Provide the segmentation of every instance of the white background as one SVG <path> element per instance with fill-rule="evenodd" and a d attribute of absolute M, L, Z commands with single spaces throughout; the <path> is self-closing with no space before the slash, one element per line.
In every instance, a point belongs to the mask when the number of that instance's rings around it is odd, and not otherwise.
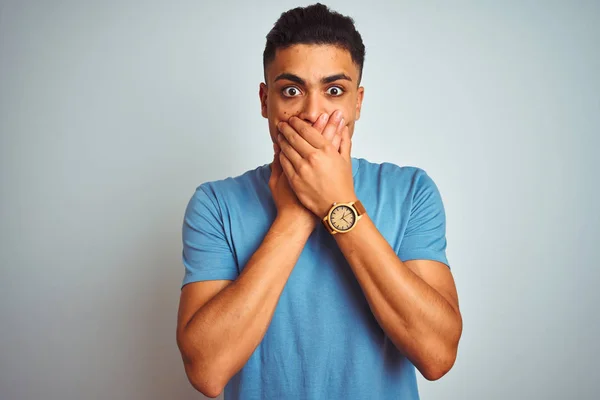
<path fill-rule="evenodd" d="M 187 382 L 175 342 L 176 311 L 182 275 L 180 230 L 184 209 L 196 186 L 205 181 L 224 178 L 270 162 L 272 149 L 258 99 L 264 38 L 281 12 L 300 4 L 287 1 L 238 2 L 164 1 L 4 1 L 0 1 L 0 396 L 2 400 L 127 399 L 202 399 Z M 600 223 L 597 156 L 600 143 L 600 2 L 586 1 L 473 1 L 469 2 L 335 1 L 330 6 L 354 18 L 367 47 L 363 84 L 366 88 L 363 114 L 355 133 L 353 156 L 422 167 L 432 176 L 442 194 L 448 217 L 448 255 L 457 284 L 464 318 L 464 331 L 455 368 L 438 382 L 419 381 L 422 399 L 597 399 L 600 322 L 598 309 Z"/>

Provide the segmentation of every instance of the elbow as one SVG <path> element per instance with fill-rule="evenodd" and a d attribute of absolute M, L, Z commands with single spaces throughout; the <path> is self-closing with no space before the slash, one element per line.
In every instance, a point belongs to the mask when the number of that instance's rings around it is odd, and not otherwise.
<path fill-rule="evenodd" d="M 439 356 L 427 362 L 419 369 L 424 378 L 430 381 L 436 381 L 440 379 L 444 376 L 451 370 L 455 363 L 457 354 L 457 348 L 444 352 L 445 354 Z"/>
<path fill-rule="evenodd" d="M 433 367 L 429 367 L 421 369 L 421 372 L 424 378 L 429 381 L 435 381 L 440 379 L 449 372 L 450 368 L 446 368 L 438 366 L 431 366 Z"/>
<path fill-rule="evenodd" d="M 188 375 L 188 378 L 191 384 L 194 388 L 205 396 L 211 398 L 216 398 L 222 393 L 223 389 L 222 387 L 217 385 L 211 384 L 202 380 L 195 380 Z"/>
<path fill-rule="evenodd" d="M 177 335 L 177 343 L 181 353 L 187 378 L 190 383 L 194 388 L 205 396 L 211 398 L 216 398 L 221 394 L 225 386 L 222 382 L 221 376 L 214 367 L 215 363 L 208 360 L 204 360 L 203 356 L 195 353 L 186 343 L 182 335 Z"/>
<path fill-rule="evenodd" d="M 211 398 L 216 398 L 221 394 L 224 388 L 219 379 L 210 371 L 205 368 L 199 368 L 191 364 L 186 364 L 185 369 L 188 380 L 194 388 L 205 396 Z"/>
<path fill-rule="evenodd" d="M 460 339 L 462 335 L 463 326 L 461 314 L 458 312 L 457 326 L 454 333 L 451 337 L 447 337 L 441 344 L 439 341 L 436 347 L 437 351 L 430 352 L 435 355 L 426 362 L 420 370 L 424 378 L 430 381 L 437 381 L 447 374 L 452 368 L 456 361 Z"/>

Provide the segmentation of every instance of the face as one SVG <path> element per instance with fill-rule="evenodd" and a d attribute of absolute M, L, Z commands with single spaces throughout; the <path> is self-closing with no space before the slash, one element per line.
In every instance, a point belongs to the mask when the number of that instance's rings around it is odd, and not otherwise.
<path fill-rule="evenodd" d="M 359 70 L 347 50 L 329 45 L 309 45 L 299 44 L 283 49 L 278 49 L 274 60 L 266 67 L 266 82 L 260 85 L 261 110 L 263 117 L 268 118 L 270 135 L 275 144 L 278 133 L 277 124 L 282 121 L 287 121 L 293 115 L 313 124 L 322 113 L 331 114 L 336 110 L 340 110 L 352 136 L 355 123 L 359 118 L 364 89 L 358 86 Z"/>

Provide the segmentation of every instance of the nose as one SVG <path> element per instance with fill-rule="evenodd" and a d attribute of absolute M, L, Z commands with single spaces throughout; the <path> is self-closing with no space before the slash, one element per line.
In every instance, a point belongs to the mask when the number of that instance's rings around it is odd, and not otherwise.
<path fill-rule="evenodd" d="M 311 93 L 305 97 L 305 100 L 301 111 L 298 115 L 298 117 L 312 124 L 314 124 L 322 113 L 326 112 L 326 100 L 321 96 L 317 93 Z"/>

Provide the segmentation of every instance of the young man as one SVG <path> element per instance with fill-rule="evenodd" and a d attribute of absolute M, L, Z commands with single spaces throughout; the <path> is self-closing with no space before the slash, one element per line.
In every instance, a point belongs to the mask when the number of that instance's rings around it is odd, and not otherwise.
<path fill-rule="evenodd" d="M 418 399 L 415 366 L 429 381 L 441 378 L 454 364 L 462 326 L 455 285 L 446 260 L 445 215 L 441 197 L 432 179 L 421 169 L 374 163 L 351 157 L 351 138 L 360 113 L 364 90 L 360 85 L 365 48 L 352 20 L 319 5 L 284 12 L 269 34 L 264 54 L 265 83 L 260 85 L 261 114 L 267 119 L 275 153 L 273 162 L 234 178 L 203 184 L 197 189 L 186 210 L 183 229 L 183 259 L 186 271 L 181 294 L 177 337 L 188 378 L 194 387 L 211 398 L 225 390 L 225 399 Z"/>

